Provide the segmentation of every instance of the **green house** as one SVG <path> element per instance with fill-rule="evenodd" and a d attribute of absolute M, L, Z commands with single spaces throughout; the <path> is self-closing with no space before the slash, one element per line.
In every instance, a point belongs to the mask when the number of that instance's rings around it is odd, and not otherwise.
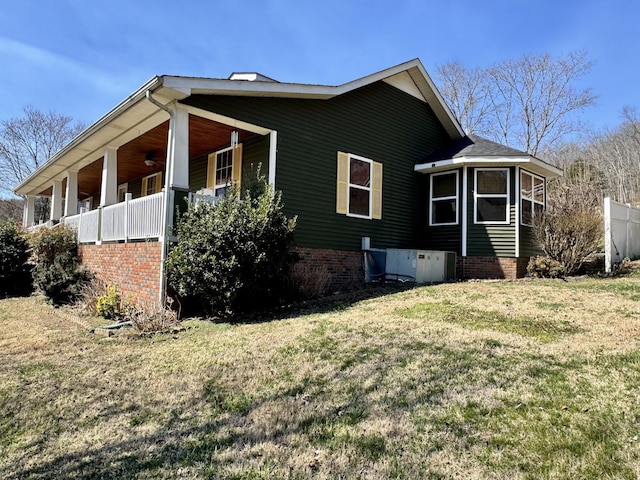
<path fill-rule="evenodd" d="M 363 281 L 363 243 L 367 248 L 441 250 L 457 252 L 459 277 L 516 277 L 536 249 L 531 236 L 531 220 L 545 208 L 546 180 L 562 173 L 558 169 L 529 155 L 477 137 L 465 135 L 419 60 L 416 59 L 338 86 L 281 83 L 258 73 L 234 73 L 228 79 L 156 76 L 87 129 L 14 189 L 26 198 L 24 224 L 33 229 L 62 221 L 77 228 L 82 259 L 96 274 L 147 301 L 165 297 L 164 261 L 176 206 L 199 199 L 216 200 L 231 184 L 241 186 L 258 168 L 282 195 L 288 215 L 297 215 L 296 241 L 303 265 L 326 268 L 336 286 Z M 38 195 L 51 197 L 51 211 L 48 219 L 34 219 L 34 200 Z"/>

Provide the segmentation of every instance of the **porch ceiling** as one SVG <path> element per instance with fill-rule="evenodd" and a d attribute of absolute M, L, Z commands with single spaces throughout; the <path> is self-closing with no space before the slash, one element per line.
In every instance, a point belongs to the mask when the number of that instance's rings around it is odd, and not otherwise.
<path fill-rule="evenodd" d="M 169 122 L 168 120 L 123 145 L 118 150 L 118 168 L 117 183 L 121 184 L 129 181 L 164 169 L 166 163 Z M 239 131 L 239 138 L 241 142 L 254 135 L 253 133 L 194 115 L 189 115 L 189 157 L 193 158 L 230 145 L 231 131 Z M 101 179 L 103 164 L 103 157 L 98 157 L 90 164 L 79 170 L 78 175 L 79 199 L 98 193 L 101 187 Z M 152 168 L 144 164 L 145 155 L 152 151 L 157 163 Z M 51 195 L 52 188 L 48 187 L 38 195 Z"/>

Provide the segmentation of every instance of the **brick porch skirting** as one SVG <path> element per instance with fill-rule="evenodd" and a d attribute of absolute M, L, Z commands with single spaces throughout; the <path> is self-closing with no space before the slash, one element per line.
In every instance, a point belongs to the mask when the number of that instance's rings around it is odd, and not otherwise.
<path fill-rule="evenodd" d="M 150 242 L 114 243 L 98 245 L 80 245 L 78 249 L 82 264 L 107 284 L 116 285 L 125 299 L 131 296 L 134 301 L 148 305 L 154 305 L 158 302 L 160 275 L 160 264 L 162 243 L 157 241 Z"/>

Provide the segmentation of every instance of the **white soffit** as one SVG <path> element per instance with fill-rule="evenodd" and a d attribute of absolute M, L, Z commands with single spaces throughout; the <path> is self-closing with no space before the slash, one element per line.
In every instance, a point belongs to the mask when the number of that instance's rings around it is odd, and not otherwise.
<path fill-rule="evenodd" d="M 404 71 L 400 73 L 387 78 L 383 80 L 386 83 L 393 86 L 398 89 L 405 92 L 422 101 L 426 102 L 425 98 L 407 71 Z"/>

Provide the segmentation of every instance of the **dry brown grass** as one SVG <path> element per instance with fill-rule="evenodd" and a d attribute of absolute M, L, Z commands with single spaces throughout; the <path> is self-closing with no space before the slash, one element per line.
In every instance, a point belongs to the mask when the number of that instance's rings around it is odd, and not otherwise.
<path fill-rule="evenodd" d="M 563 281 L 471 282 L 417 288 L 355 302 L 333 298 L 333 302 L 299 316 L 257 323 L 230 325 L 190 320 L 181 332 L 141 337 L 126 330 L 111 338 L 97 337 L 74 321 L 69 310 L 56 310 L 34 298 L 0 300 L 0 471 L 3 478 L 447 478 L 637 478 L 640 474 L 640 350 L 640 275 L 616 278 Z"/>

